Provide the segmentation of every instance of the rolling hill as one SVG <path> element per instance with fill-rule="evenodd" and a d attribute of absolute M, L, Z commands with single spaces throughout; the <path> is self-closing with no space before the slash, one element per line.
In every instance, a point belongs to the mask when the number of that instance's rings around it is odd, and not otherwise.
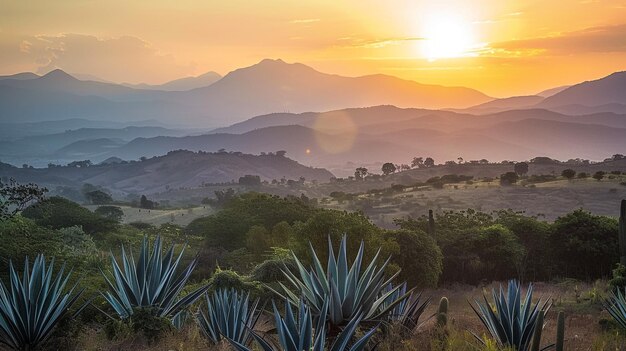
<path fill-rule="evenodd" d="M 174 151 L 162 156 L 155 157 L 138 162 L 113 163 L 82 168 L 72 167 L 39 168 L 27 169 L 19 168 L 0 163 L 0 177 L 12 177 L 21 182 L 34 182 L 48 187 L 65 186 L 76 187 L 85 182 L 104 187 L 118 194 L 163 192 L 170 188 L 197 187 L 205 183 L 219 183 L 237 181 L 239 177 L 246 175 L 258 175 L 263 181 L 283 178 L 296 180 L 304 176 L 307 180 L 328 181 L 333 175 L 325 169 L 306 167 L 289 158 L 276 155 L 257 155 L 226 153 L 197 153 L 186 151 Z"/>

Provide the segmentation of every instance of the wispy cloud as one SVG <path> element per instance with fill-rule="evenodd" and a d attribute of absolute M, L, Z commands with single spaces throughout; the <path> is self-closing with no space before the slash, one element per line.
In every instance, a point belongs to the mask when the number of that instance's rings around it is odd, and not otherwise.
<path fill-rule="evenodd" d="M 322 20 L 318 18 L 311 18 L 309 19 L 296 19 L 289 21 L 289 23 L 294 24 L 308 24 L 312 23 L 319 22 Z"/>
<path fill-rule="evenodd" d="M 549 55 L 553 56 L 591 53 L 626 52 L 626 24 L 621 25 L 593 27 L 575 31 L 559 33 L 554 35 L 543 37 L 492 43 L 480 52 L 481 55 L 510 56 L 526 56 Z"/>
<path fill-rule="evenodd" d="M 362 39 L 348 38 L 339 38 L 336 40 L 352 40 L 352 42 L 348 44 L 350 47 L 369 48 L 382 48 L 394 45 L 398 45 L 409 42 L 424 40 L 424 38 L 420 37 L 398 37 L 396 38 L 389 38 L 369 40 Z"/>
<path fill-rule="evenodd" d="M 148 76 L 159 81 L 193 73 L 193 67 L 178 64 L 173 55 L 161 52 L 150 43 L 136 37 L 128 36 L 113 38 L 99 38 L 95 36 L 67 33 L 58 35 L 41 35 L 24 38 L 16 49 L 26 58 L 37 64 L 39 73 L 45 73 L 56 68 L 60 68 L 72 73 L 90 73 L 112 81 L 123 82 L 140 82 Z"/>

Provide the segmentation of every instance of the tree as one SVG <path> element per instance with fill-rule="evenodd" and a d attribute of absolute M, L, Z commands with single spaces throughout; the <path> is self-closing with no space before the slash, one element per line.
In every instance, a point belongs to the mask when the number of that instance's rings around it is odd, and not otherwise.
<path fill-rule="evenodd" d="M 283 150 L 276 151 L 276 156 L 281 157 L 285 157 L 285 156 L 287 152 Z"/>
<path fill-rule="evenodd" d="M 575 177 L 576 173 L 573 169 L 566 169 L 562 171 L 561 175 L 569 180 L 573 179 Z"/>
<path fill-rule="evenodd" d="M 272 244 L 270 236 L 267 229 L 263 226 L 259 225 L 255 225 L 250 228 L 246 234 L 246 246 L 250 252 L 259 255 L 265 252 L 270 250 Z"/>
<path fill-rule="evenodd" d="M 257 187 L 261 185 L 261 181 L 260 176 L 256 175 L 243 175 L 245 176 L 239 178 L 238 183 L 241 185 L 248 186 Z"/>
<path fill-rule="evenodd" d="M 457 163 L 460 164 L 464 163 L 464 159 L 462 157 L 458 157 L 457 159 Z"/>
<path fill-rule="evenodd" d="M 514 171 L 517 175 L 522 176 L 528 173 L 529 167 L 528 163 L 524 162 L 519 162 L 514 165 Z"/>
<path fill-rule="evenodd" d="M 427 157 L 424 161 L 424 165 L 427 167 L 433 167 L 435 164 L 434 159 L 430 157 Z"/>
<path fill-rule="evenodd" d="M 387 162 L 388 163 L 384 163 L 382 167 L 382 171 L 384 175 L 388 175 L 395 172 L 396 171 L 396 167 L 393 163 Z"/>
<path fill-rule="evenodd" d="M 446 160 L 444 164 L 447 165 L 456 165 L 457 163 L 455 161 L 451 160 L 447 161 Z"/>
<path fill-rule="evenodd" d="M 601 181 L 604 177 L 605 176 L 605 172 L 603 171 L 596 171 L 598 172 L 594 173 L 593 178 L 597 180 L 597 181 Z"/>
<path fill-rule="evenodd" d="M 419 288 L 436 287 L 443 269 L 443 257 L 440 249 L 433 238 L 421 230 L 412 230 L 401 229 L 397 230 L 386 230 L 383 235 L 393 238 L 397 245 L 392 255 L 392 263 L 398 266 L 402 269 L 400 273 L 399 279 L 407 282 L 409 286 L 415 286 Z"/>
<path fill-rule="evenodd" d="M 414 168 L 423 168 L 424 166 L 424 161 L 423 157 L 414 157 L 411 163 L 411 167 Z"/>
<path fill-rule="evenodd" d="M 75 226 L 81 226 L 86 233 L 101 233 L 110 231 L 116 228 L 117 224 L 113 221 L 96 214 L 74 202 L 60 197 L 53 196 L 28 207 L 21 213 L 25 217 L 34 220 L 36 224 L 53 229 L 65 228 Z"/>
<path fill-rule="evenodd" d="M 95 205 L 98 205 L 105 204 L 113 202 L 112 196 L 100 190 L 94 190 L 96 191 L 91 191 L 84 194 L 87 200 L 91 203 Z"/>
<path fill-rule="evenodd" d="M 45 194 L 48 190 L 33 183 L 23 184 L 19 184 L 13 179 L 9 179 L 9 182 L 3 182 L 0 178 L 0 220 L 5 220 L 11 218 L 31 204 L 38 202 L 43 200 Z"/>
<path fill-rule="evenodd" d="M 591 280 L 609 276 L 615 263 L 619 261 L 618 242 L 618 221 L 614 218 L 594 215 L 581 209 L 554 220 L 550 237 L 550 246 L 552 250 L 549 256 L 553 258 L 553 265 L 560 270 L 560 275 L 574 278 Z"/>
<path fill-rule="evenodd" d="M 524 253 L 524 248 L 515 235 L 507 228 L 499 224 L 495 224 L 481 229 L 478 237 L 475 243 L 475 251 L 478 255 L 482 266 L 483 276 L 490 280 L 501 280 L 516 276 L 517 271 L 521 264 Z"/>
<path fill-rule="evenodd" d="M 500 177 L 500 181 L 501 185 L 506 185 L 504 186 L 515 184 L 518 180 L 519 178 L 516 172 L 508 172 L 506 173 L 501 175 Z"/>
<path fill-rule="evenodd" d="M 364 179 L 367 175 L 368 171 L 368 169 L 364 167 L 359 167 L 357 168 L 356 169 L 354 174 L 355 178 L 355 179 L 360 180 Z"/>
<path fill-rule="evenodd" d="M 105 218 L 106 218 L 119 222 L 121 221 L 124 215 L 124 213 L 120 207 L 114 206 L 100 206 L 94 210 L 94 214 L 95 213 Z"/>
<path fill-rule="evenodd" d="M 144 195 L 142 195 L 140 199 L 139 205 L 141 208 L 148 209 L 152 209 L 156 207 L 157 207 L 158 203 L 155 202 L 147 199 L 148 198 Z"/>

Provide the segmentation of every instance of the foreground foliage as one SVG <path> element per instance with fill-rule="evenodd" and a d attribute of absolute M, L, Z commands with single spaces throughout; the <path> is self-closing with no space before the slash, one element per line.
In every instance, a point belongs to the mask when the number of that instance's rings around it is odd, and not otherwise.
<path fill-rule="evenodd" d="M 66 293 L 64 291 L 70 277 L 70 273 L 66 274 L 64 266 L 54 275 L 54 261 L 47 265 L 43 255 L 38 255 L 33 263 L 31 269 L 28 259 L 25 260 L 22 277 L 10 263 L 10 281 L 8 289 L 4 283 L 0 282 L 0 342 L 13 350 L 31 350 L 35 349 L 43 344 L 63 317 L 68 313 L 68 309 L 75 303 L 81 292 L 74 293 L 75 287 L 70 288 Z"/>
<path fill-rule="evenodd" d="M 179 271 L 180 262 L 184 252 L 184 247 L 176 257 L 172 245 L 164 255 L 161 237 L 157 237 L 150 252 L 148 238 L 144 236 L 141 246 L 138 260 L 136 262 L 132 252 L 128 254 L 122 245 L 122 269 L 112 253 L 110 254 L 112 275 L 102 272 L 108 286 L 108 291 L 102 295 L 122 320 L 129 318 L 137 308 L 151 308 L 156 316 L 175 319 L 203 294 L 208 289 L 209 285 L 204 285 L 182 297 L 180 296 L 187 282 L 197 263 L 196 258 L 184 269 Z"/>
<path fill-rule="evenodd" d="M 232 289 L 221 289 L 206 297 L 206 310 L 199 313 L 197 317 L 197 322 L 199 327 L 205 337 L 214 344 L 219 343 L 224 337 L 239 344 L 248 345 L 252 338 L 251 332 L 254 328 L 262 312 L 258 308 L 259 300 L 257 299 L 250 304 L 249 295 Z"/>
<path fill-rule="evenodd" d="M 500 348 L 511 347 L 518 351 L 526 351 L 530 349 L 532 339 L 536 328 L 543 328 L 543 317 L 539 318 L 539 315 L 546 312 L 550 308 L 550 304 L 546 301 L 542 303 L 540 300 L 533 304 L 533 288 L 531 283 L 528 287 L 525 297 L 522 296 L 522 290 L 518 281 L 509 281 L 506 293 L 501 285 L 498 291 L 492 289 L 493 301 L 491 304 L 484 295 L 484 303 L 476 301 L 475 304 L 471 304 L 472 308 L 489 332 Z M 477 339 L 484 343 L 484 339 L 475 335 Z M 538 322 L 540 318 L 542 322 Z"/>
<path fill-rule="evenodd" d="M 377 328 L 371 329 L 358 339 L 354 340 L 359 325 L 361 321 L 361 314 L 355 317 L 329 342 L 325 315 L 328 313 L 329 302 L 328 300 L 322 305 L 321 316 L 316 317 L 314 312 L 305 302 L 300 301 L 298 305 L 298 314 L 294 313 L 290 302 L 285 301 L 285 317 L 281 316 L 275 304 L 273 306 L 276 329 L 278 336 L 278 349 L 257 334 L 252 334 L 264 351 L 359 351 L 364 350 Z M 239 351 L 250 351 L 253 350 L 233 340 L 229 339 L 232 345 Z"/>
<path fill-rule="evenodd" d="M 384 317 L 398 304 L 408 298 L 409 292 L 397 297 L 392 301 L 388 300 L 400 289 L 400 285 L 385 291 L 386 287 L 394 280 L 398 273 L 389 278 L 385 278 L 385 272 L 389 259 L 378 266 L 379 251 L 362 272 L 364 246 L 362 242 L 353 264 L 349 267 L 346 246 L 346 236 L 341 239 L 338 256 L 335 256 L 330 238 L 328 244 L 329 260 L 325 271 L 312 245 L 311 252 L 313 267 L 307 270 L 298 257 L 294 255 L 294 259 L 297 267 L 297 275 L 286 269 L 283 272 L 293 288 L 291 289 L 281 283 L 283 291 L 282 297 L 296 306 L 302 297 L 310 306 L 316 315 L 321 316 L 326 304 L 328 309 L 328 319 L 332 325 L 345 325 L 359 316 L 368 321 L 377 321 Z"/>

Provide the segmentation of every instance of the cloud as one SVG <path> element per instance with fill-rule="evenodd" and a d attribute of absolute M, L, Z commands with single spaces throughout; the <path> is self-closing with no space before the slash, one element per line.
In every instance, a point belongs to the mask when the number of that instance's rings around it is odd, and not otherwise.
<path fill-rule="evenodd" d="M 69 33 L 57 35 L 42 35 L 23 38 L 15 48 L 25 60 L 29 61 L 36 66 L 32 68 L 39 73 L 46 73 L 53 69 L 59 68 L 71 73 L 87 73 L 108 80 L 118 82 L 160 82 L 194 73 L 192 65 L 180 65 L 173 55 L 162 53 L 148 42 L 136 37 L 128 36 L 113 38 L 99 38 L 95 36 Z"/>
<path fill-rule="evenodd" d="M 621 25 L 593 27 L 577 31 L 560 33 L 556 35 L 536 38 L 509 41 L 494 43 L 491 44 L 480 54 L 485 55 L 508 56 L 535 56 L 539 55 L 556 56 L 590 53 L 599 53 L 626 52 L 626 24 Z"/>
<path fill-rule="evenodd" d="M 311 18 L 309 19 L 296 19 L 289 21 L 289 23 L 294 24 L 308 24 L 312 23 L 319 22 L 322 20 L 318 18 Z"/>
<path fill-rule="evenodd" d="M 369 40 L 349 38 L 339 38 L 336 40 L 354 40 L 349 46 L 353 47 L 366 48 L 382 48 L 393 45 L 397 45 L 409 42 L 424 40 L 424 38 L 418 37 L 402 37 L 398 38 L 393 38 L 379 39 Z"/>

